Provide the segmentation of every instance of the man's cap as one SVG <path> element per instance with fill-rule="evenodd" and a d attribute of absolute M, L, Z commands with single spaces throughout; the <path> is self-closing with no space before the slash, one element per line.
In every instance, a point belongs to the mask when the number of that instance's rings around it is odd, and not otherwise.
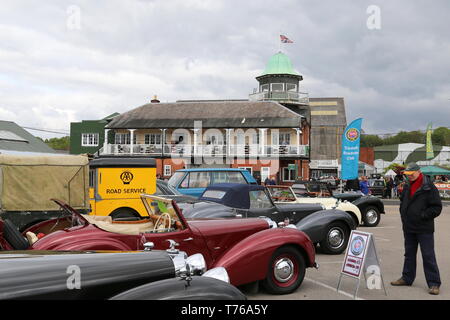
<path fill-rule="evenodd" d="M 412 162 L 407 165 L 408 166 L 404 169 L 403 173 L 408 175 L 409 174 L 413 174 L 415 172 L 420 170 L 420 166 L 419 166 L 414 162 Z"/>

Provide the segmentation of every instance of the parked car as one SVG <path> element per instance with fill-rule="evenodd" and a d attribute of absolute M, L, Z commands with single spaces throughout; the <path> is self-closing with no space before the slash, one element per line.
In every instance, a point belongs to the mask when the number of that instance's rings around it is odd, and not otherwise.
<path fill-rule="evenodd" d="M 199 203 L 181 204 L 184 216 L 188 218 L 212 218 L 225 217 L 232 218 L 241 217 L 245 218 L 265 216 L 271 218 L 277 223 L 291 223 L 298 229 L 305 232 L 314 244 L 319 244 L 323 251 L 330 254 L 339 254 L 345 250 L 351 230 L 355 229 L 356 225 L 352 217 L 346 212 L 336 209 L 325 210 L 324 206 L 318 203 L 302 204 L 298 203 L 274 204 L 267 190 L 264 186 L 240 184 L 223 184 L 210 185 L 199 199 Z"/>
<path fill-rule="evenodd" d="M 295 192 L 298 197 L 332 197 L 332 191 L 329 187 L 329 185 L 325 182 L 316 181 L 312 181 L 296 180 L 292 186 L 293 191 Z"/>
<path fill-rule="evenodd" d="M 365 226 L 370 227 L 374 227 L 378 225 L 381 220 L 381 214 L 385 213 L 384 209 L 384 205 L 382 201 L 378 198 L 374 196 L 369 195 L 365 195 L 359 191 L 347 192 L 344 193 L 334 192 L 325 184 L 321 184 L 320 182 L 311 181 L 305 182 L 297 181 L 291 186 L 297 196 L 301 196 L 301 193 L 298 192 L 302 186 L 307 189 L 313 186 L 316 188 L 321 188 L 321 190 L 322 194 L 320 197 L 332 197 L 343 201 L 347 200 L 357 206 L 361 212 L 362 220 Z M 322 188 L 327 189 L 328 191 L 322 190 Z"/>
<path fill-rule="evenodd" d="M 184 194 L 196 197 L 200 197 L 201 195 L 209 185 L 220 183 L 232 183 L 253 184 L 257 184 L 256 180 L 247 169 L 227 168 L 197 168 L 195 169 L 187 169 L 177 170 L 171 178 L 169 179 L 168 184 Z"/>
<path fill-rule="evenodd" d="M 186 220 L 175 201 L 157 196 L 141 195 L 149 218 L 138 221 L 113 221 L 109 216 L 98 216 L 82 215 L 63 202 L 55 200 L 62 208 L 62 216 L 57 219 L 45 221 L 31 227 L 22 234 L 8 221 L 1 223 L 0 228 L 3 232 L 0 243 L 4 249 L 56 250 L 115 250 L 119 251 L 142 250 L 145 243 L 153 242 L 156 249 L 167 249 L 168 242 L 189 254 L 201 253 L 205 257 L 207 268 L 224 267 L 229 275 L 231 284 L 236 286 L 260 280 L 268 292 L 275 294 L 290 293 L 297 289 L 302 282 L 307 268 L 316 266 L 314 245 L 306 234 L 294 228 L 277 228 L 276 224 L 268 218 L 234 219 Z"/>
<path fill-rule="evenodd" d="M 382 179 L 370 179 L 368 180 L 369 186 L 369 190 L 371 195 L 375 196 L 384 197 L 386 188 L 385 181 Z"/>
<path fill-rule="evenodd" d="M 271 197 L 275 204 L 298 203 L 302 203 L 306 204 L 317 203 L 322 204 L 327 209 L 333 209 L 335 208 L 339 210 L 344 211 L 350 214 L 354 220 L 356 226 L 359 226 L 362 222 L 361 212 L 358 207 L 351 203 L 345 200 L 341 201 L 331 197 L 316 197 L 312 198 L 306 197 L 297 197 L 295 193 L 292 188 L 288 186 L 278 185 L 272 185 L 266 187 L 269 192 Z"/>
<path fill-rule="evenodd" d="M 381 214 L 385 214 L 384 206 L 383 202 L 377 197 L 370 195 L 365 195 L 359 191 L 354 192 L 334 193 L 333 197 L 344 201 L 346 200 L 356 205 L 360 210 L 362 215 L 362 219 L 365 226 L 370 227 L 374 227 L 378 225 L 381 220 Z"/>
<path fill-rule="evenodd" d="M 140 293 L 132 299 L 219 299 L 246 300 L 245 296 L 235 287 L 226 282 L 227 278 L 226 271 L 222 268 L 213 269 L 206 272 L 204 257 L 198 254 L 189 257 L 183 252 L 171 253 L 163 251 L 112 252 L 108 253 L 91 251 L 69 252 L 47 251 L 5 251 L 0 253 L 2 268 L 0 268 L 0 299 L 111 299 L 130 299 L 130 292 Z"/>

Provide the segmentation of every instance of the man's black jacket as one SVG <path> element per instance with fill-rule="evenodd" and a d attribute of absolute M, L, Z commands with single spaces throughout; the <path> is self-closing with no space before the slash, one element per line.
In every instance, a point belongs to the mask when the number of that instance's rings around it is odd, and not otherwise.
<path fill-rule="evenodd" d="M 442 204 L 439 193 L 437 189 L 428 176 L 424 175 L 422 186 L 417 189 L 414 195 L 410 199 L 410 184 L 406 183 L 400 198 L 400 211 L 403 227 L 403 231 L 407 233 L 434 233 L 434 218 L 440 215 L 442 208 Z"/>

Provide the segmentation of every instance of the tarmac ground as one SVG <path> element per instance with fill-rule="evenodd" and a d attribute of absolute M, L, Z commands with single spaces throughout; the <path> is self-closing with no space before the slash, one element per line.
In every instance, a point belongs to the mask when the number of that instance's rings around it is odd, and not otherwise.
<path fill-rule="evenodd" d="M 397 280 L 401 276 L 404 254 L 404 243 L 399 211 L 399 201 L 395 200 L 384 200 L 386 214 L 382 215 L 379 225 L 373 228 L 359 227 L 358 230 L 373 234 L 377 254 L 380 264 L 381 276 L 385 286 L 386 295 L 381 284 L 380 289 L 367 289 L 373 285 L 367 285 L 364 277 L 361 278 L 359 288 L 355 297 L 358 280 L 344 275 L 341 281 L 339 292 L 337 290 L 345 253 L 338 255 L 326 255 L 317 251 L 316 260 L 320 266 L 318 270 L 311 268 L 307 269 L 305 279 L 299 288 L 292 294 L 276 296 L 270 295 L 252 286 L 241 288 L 249 300 L 263 300 L 267 299 L 274 300 L 351 300 L 355 299 L 366 300 L 450 300 L 450 251 L 448 251 L 450 223 L 450 201 L 443 202 L 444 206 L 441 215 L 435 219 L 435 248 L 442 284 L 440 289 L 440 295 L 429 295 L 428 289 L 423 270 L 422 258 L 419 249 L 417 257 L 417 273 L 415 282 L 409 287 L 395 287 L 390 285 L 390 281 Z"/>

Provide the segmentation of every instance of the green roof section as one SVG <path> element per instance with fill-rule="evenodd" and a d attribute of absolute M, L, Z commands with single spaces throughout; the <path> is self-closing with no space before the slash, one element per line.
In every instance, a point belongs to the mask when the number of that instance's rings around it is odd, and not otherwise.
<path fill-rule="evenodd" d="M 41 153 L 55 153 L 57 152 L 50 147 L 41 140 L 34 136 L 24 129 L 17 124 L 11 121 L 0 120 L 0 153 L 4 153 L 2 151 L 34 152 Z"/>
<path fill-rule="evenodd" d="M 294 70 L 290 59 L 288 56 L 281 52 L 278 52 L 278 53 L 274 55 L 270 58 L 262 75 L 260 76 L 275 74 L 286 74 L 291 75 L 300 76 L 300 74 Z"/>

